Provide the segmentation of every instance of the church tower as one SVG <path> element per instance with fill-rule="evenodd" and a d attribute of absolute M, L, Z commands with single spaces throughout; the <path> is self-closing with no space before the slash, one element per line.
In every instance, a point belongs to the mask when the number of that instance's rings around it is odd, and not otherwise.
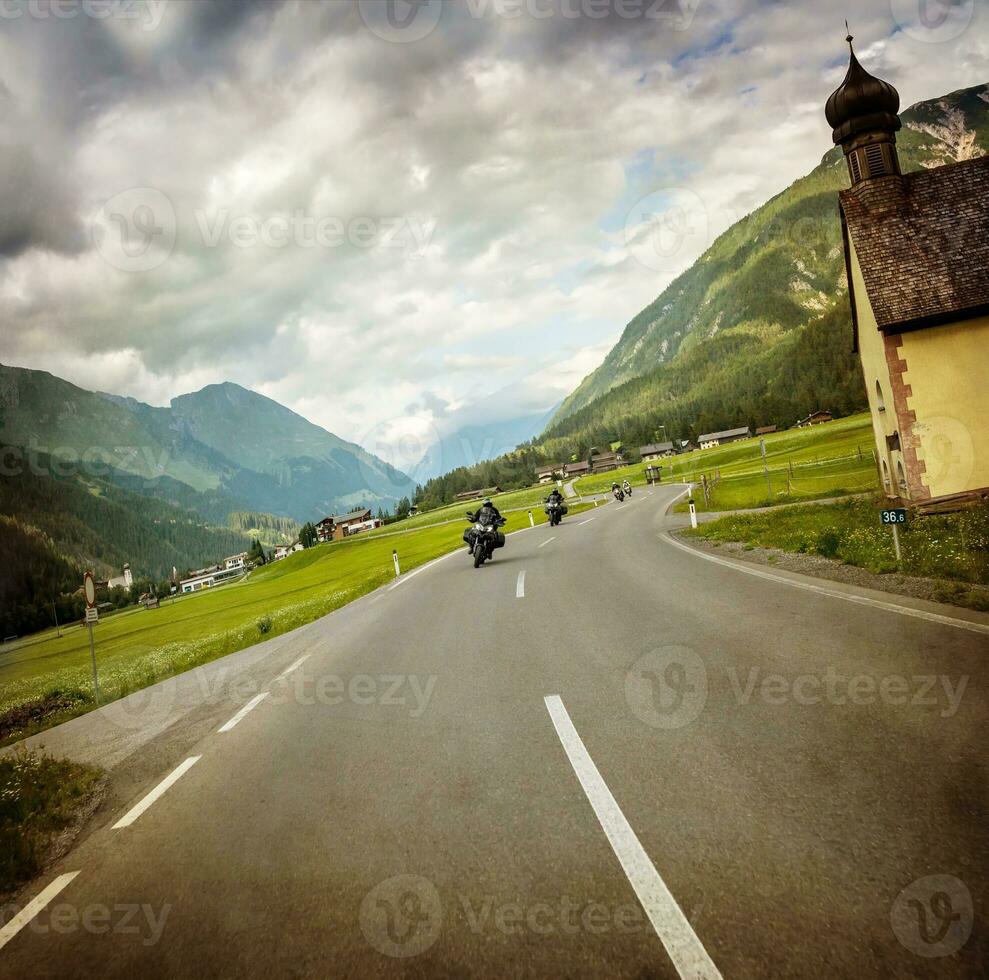
<path fill-rule="evenodd" d="M 869 74 L 859 63 L 852 47 L 853 36 L 846 36 L 850 51 L 850 63 L 844 80 L 827 101 L 825 111 L 826 119 L 833 129 L 833 142 L 842 146 L 847 162 L 852 186 L 880 177 L 901 176 L 896 149 L 896 132 L 902 127 L 898 115 L 899 95 L 892 85 Z"/>

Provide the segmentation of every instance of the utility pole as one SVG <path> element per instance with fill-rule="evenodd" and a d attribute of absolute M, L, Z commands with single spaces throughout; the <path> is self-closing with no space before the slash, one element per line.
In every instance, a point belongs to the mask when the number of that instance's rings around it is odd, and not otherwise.
<path fill-rule="evenodd" d="M 57 617 L 57 612 L 54 599 L 52 599 L 53 616 L 58 638 L 61 636 L 59 623 Z"/>

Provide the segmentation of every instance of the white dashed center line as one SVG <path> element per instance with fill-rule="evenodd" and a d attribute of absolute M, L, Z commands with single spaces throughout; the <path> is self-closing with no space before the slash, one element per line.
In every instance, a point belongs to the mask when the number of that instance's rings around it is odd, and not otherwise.
<path fill-rule="evenodd" d="M 277 674 L 276 680 L 282 679 L 301 665 L 311 654 L 306 654 L 301 657 L 278 675 Z"/>
<path fill-rule="evenodd" d="M 0 929 L 0 948 L 7 944 L 20 930 L 78 875 L 78 870 L 60 875 Z"/>
<path fill-rule="evenodd" d="M 695 980 L 722 980 L 721 975 L 646 853 L 586 749 L 559 696 L 553 695 L 544 699 L 555 728 L 576 775 L 608 840 L 641 904 L 681 978 Z"/>
<path fill-rule="evenodd" d="M 585 520 L 578 523 L 576 526 L 581 526 L 586 524 L 589 523 L 595 519 L 596 518 L 592 517 L 590 518 Z"/>
<path fill-rule="evenodd" d="M 117 823 L 113 825 L 112 829 L 119 829 L 129 826 L 159 798 L 187 771 L 202 757 L 194 756 L 185 760 L 153 789 L 122 818 Z"/>
<path fill-rule="evenodd" d="M 540 548 L 544 547 L 556 539 L 554 535 L 541 543 L 536 547 Z"/>
<path fill-rule="evenodd" d="M 518 576 L 516 590 L 516 598 L 523 598 L 525 593 L 524 591 L 525 579 L 525 572 L 523 569 Z"/>
<path fill-rule="evenodd" d="M 229 731 L 234 727 L 270 693 L 268 692 L 262 692 L 248 702 L 226 723 L 217 732 L 222 733 Z"/>

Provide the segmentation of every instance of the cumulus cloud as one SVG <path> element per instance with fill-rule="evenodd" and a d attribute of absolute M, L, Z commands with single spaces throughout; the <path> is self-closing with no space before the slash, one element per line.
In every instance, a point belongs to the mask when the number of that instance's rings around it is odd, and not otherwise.
<path fill-rule="evenodd" d="M 465 0 L 441 5 L 430 29 L 413 41 L 395 35 L 386 4 L 236 2 L 168 3 L 152 29 L 150 19 L 21 16 L 0 23 L 0 361 L 53 370 L 80 384 L 159 402 L 207 383 L 229 379 L 257 389 L 345 437 L 355 439 L 549 409 L 594 368 L 629 319 L 730 224 L 815 165 L 831 144 L 822 104 L 845 70 L 844 26 L 830 7 L 809 1 L 770 5 L 728 0 L 607 4 L 577 0 Z M 869 65 L 898 85 L 904 104 L 986 80 L 989 70 L 984 11 L 959 2 L 947 40 L 897 17 L 897 0 L 859 3 L 853 26 Z M 641 253 L 638 223 L 670 199 L 695 201 L 695 232 L 677 241 L 669 261 Z"/>

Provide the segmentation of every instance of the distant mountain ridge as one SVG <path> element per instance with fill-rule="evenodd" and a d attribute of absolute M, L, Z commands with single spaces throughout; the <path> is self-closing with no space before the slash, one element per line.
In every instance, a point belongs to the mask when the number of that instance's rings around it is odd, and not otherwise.
<path fill-rule="evenodd" d="M 409 477 L 353 443 L 346 442 L 271 399 L 231 383 L 217 384 L 173 399 L 168 407 L 154 407 L 129 397 L 86 391 L 48 372 L 0 366 L 0 443 L 32 448 L 60 457 L 111 463 L 119 480 L 126 481 L 130 490 L 193 509 L 215 523 L 225 524 L 227 514 L 234 511 L 268 512 L 303 523 L 362 504 L 389 509 L 415 489 Z"/>
<path fill-rule="evenodd" d="M 678 276 L 657 298 L 631 320 L 603 363 L 564 401 L 543 436 L 550 441 L 576 430 L 567 420 L 596 404 L 599 416 L 621 417 L 618 406 L 600 401 L 626 383 L 645 376 L 719 337 L 733 336 L 752 341 L 762 354 L 781 343 L 787 335 L 827 315 L 838 297 L 845 296 L 844 267 L 836 205 L 836 192 L 849 184 L 841 148 L 826 151 L 819 166 L 721 234 L 687 271 Z M 913 105 L 900 114 L 903 125 L 896 142 L 904 171 L 932 167 L 989 153 L 989 85 L 982 84 Z M 735 421 L 727 416 L 713 421 L 713 428 Z"/>

